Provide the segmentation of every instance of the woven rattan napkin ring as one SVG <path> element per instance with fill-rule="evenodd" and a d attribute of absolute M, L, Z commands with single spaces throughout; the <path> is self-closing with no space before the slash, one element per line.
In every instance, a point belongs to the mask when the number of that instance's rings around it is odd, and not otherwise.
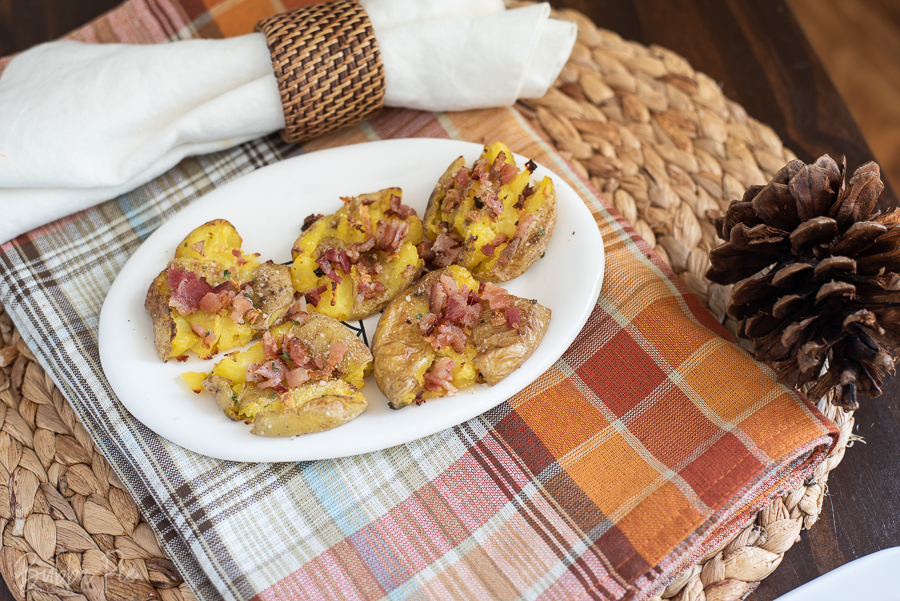
<path fill-rule="evenodd" d="M 285 142 L 302 142 L 367 119 L 383 107 L 385 80 L 381 56 L 369 17 L 360 5 L 350 0 L 339 1 L 309 6 L 263 19 L 256 26 L 256 30 L 265 33 L 281 98 L 286 125 L 281 134 Z"/>

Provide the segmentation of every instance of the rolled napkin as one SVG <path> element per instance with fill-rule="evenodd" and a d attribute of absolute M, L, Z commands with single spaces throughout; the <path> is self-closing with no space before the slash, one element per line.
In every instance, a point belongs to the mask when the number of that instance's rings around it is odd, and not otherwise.
<path fill-rule="evenodd" d="M 127 192 L 165 172 L 186 156 L 222 150 L 285 128 L 284 115 L 265 35 L 256 33 L 224 40 L 189 40 L 163 45 L 93 44 L 63 41 L 40 45 L 14 58 L 0 77 L 0 197 L 6 215 L 0 226 L 1 242 L 35 227 Z M 575 24 L 549 19 L 549 5 L 542 4 L 506 11 L 502 0 L 361 0 L 374 30 L 385 70 L 385 105 L 447 112 L 513 104 L 517 98 L 541 97 L 556 78 L 571 51 L 576 35 Z"/>

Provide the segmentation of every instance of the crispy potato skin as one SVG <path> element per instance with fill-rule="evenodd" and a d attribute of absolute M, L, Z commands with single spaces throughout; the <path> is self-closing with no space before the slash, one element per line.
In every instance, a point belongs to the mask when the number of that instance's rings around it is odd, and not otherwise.
<path fill-rule="evenodd" d="M 328 395 L 313 399 L 299 407 L 264 412 L 258 415 L 250 434 L 269 437 L 280 437 L 314 433 L 329 430 L 344 424 L 359 416 L 369 405 L 363 394 L 358 393 L 351 396 Z"/>
<path fill-rule="evenodd" d="M 557 199 L 555 190 L 549 178 L 536 182 L 531 182 L 543 199 L 536 208 L 533 200 L 527 201 L 522 209 L 514 208 L 517 186 L 524 183 L 517 180 L 508 185 L 501 186 L 500 196 L 508 195 L 504 210 L 505 216 L 492 222 L 483 218 L 474 224 L 466 215 L 472 207 L 472 199 L 477 193 L 474 187 L 470 188 L 465 201 L 450 213 L 443 212 L 448 188 L 457 172 L 466 165 L 464 158 L 460 157 L 454 161 L 440 178 L 430 196 L 423 222 L 426 234 L 433 242 L 438 232 L 437 224 L 445 221 L 453 224 L 452 231 L 463 240 L 463 247 L 455 263 L 465 267 L 480 281 L 502 282 L 511 280 L 528 270 L 544 253 L 554 230 L 557 218 Z M 500 233 L 506 233 L 510 239 L 508 243 L 499 245 L 496 252 L 496 260 L 487 259 L 481 251 L 482 247 Z M 513 164 L 511 151 L 503 144 L 497 143 L 487 148 L 481 157 L 491 160 L 501 152 L 505 154 L 508 164 Z M 520 218 L 527 214 L 532 215 L 533 220 L 520 236 L 513 235 Z"/>
<path fill-rule="evenodd" d="M 416 247 L 422 237 L 422 224 L 418 216 L 410 215 L 404 219 L 384 213 L 390 208 L 391 195 L 403 198 L 400 188 L 388 188 L 383 190 L 344 200 L 346 205 L 334 214 L 318 217 L 298 238 L 292 248 L 293 265 L 291 269 L 294 289 L 303 293 L 322 285 L 328 286 L 317 306 L 310 305 L 309 310 L 323 313 L 344 321 L 361 320 L 380 311 L 394 296 L 407 287 L 419 276 L 424 265 L 418 254 Z M 366 299 L 361 290 L 361 275 L 356 265 L 352 265 L 350 273 L 338 272 L 343 281 L 333 293 L 330 288 L 333 281 L 324 276 L 316 276 L 317 260 L 328 247 L 347 251 L 352 245 L 362 243 L 375 234 L 379 220 L 391 222 L 406 221 L 410 227 L 399 253 L 392 255 L 378 249 L 364 253 L 383 265 L 383 272 L 368 277 L 384 286 L 384 290 Z"/>
<path fill-rule="evenodd" d="M 171 315 L 168 304 L 169 296 L 167 286 L 164 286 L 166 272 L 164 271 L 151 283 L 146 296 L 144 305 L 152 320 L 154 337 L 154 345 L 157 354 L 164 362 L 168 360 L 172 351 L 172 342 L 176 335 L 176 324 Z"/>
<path fill-rule="evenodd" d="M 520 309 L 520 326 L 518 331 L 508 328 L 505 324 L 497 326 L 492 325 L 490 318 L 491 309 L 486 309 L 478 323 L 473 329 L 471 339 L 478 351 L 473 360 L 488 385 L 494 385 L 505 378 L 520 367 L 536 350 L 547 330 L 550 321 L 551 311 L 535 301 L 516 297 L 514 304 Z"/>

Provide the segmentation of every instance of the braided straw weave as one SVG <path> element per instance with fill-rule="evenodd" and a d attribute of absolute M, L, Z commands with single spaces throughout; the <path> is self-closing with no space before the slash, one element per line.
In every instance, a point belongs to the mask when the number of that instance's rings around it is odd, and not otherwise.
<path fill-rule="evenodd" d="M 683 58 L 661 47 L 644 47 L 598 27 L 576 11 L 562 11 L 555 16 L 579 23 L 579 38 L 558 82 L 544 98 L 520 104 L 519 108 L 619 210 L 733 333 L 737 325 L 724 317 L 731 289 L 704 280 L 708 250 L 718 244 L 706 211 L 722 210 L 730 199 L 741 197 L 746 186 L 765 182 L 793 155 L 770 128 L 748 117 L 740 106 L 726 99 L 711 78 L 694 71 Z M 0 571 L 16 599 L 80 599 L 194 599 L 193 595 L 159 547 L 153 533 L 69 406 L 22 342 L 8 315 L 0 312 L 0 527 L 3 533 Z M 842 460 L 854 424 L 852 414 L 831 405 L 827 396 L 817 406 L 840 427 L 841 437 L 833 452 L 808 481 L 766 506 L 745 529 L 684 571 L 653 601 L 732 601 L 742 598 L 756 583 L 773 571 L 804 528 L 812 527 L 821 511 L 828 474 Z"/>
<path fill-rule="evenodd" d="M 302 142 L 334 130 L 360 122 L 378 112 L 384 104 L 384 70 L 379 49 L 367 14 L 358 3 L 348 0 L 339 1 L 314 5 L 266 18 L 257 24 L 256 29 L 266 35 L 284 111 L 286 126 L 281 135 L 285 142 Z"/>

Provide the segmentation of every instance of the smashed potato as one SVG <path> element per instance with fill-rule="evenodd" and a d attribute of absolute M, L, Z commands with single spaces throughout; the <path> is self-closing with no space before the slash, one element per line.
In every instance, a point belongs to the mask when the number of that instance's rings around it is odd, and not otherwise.
<path fill-rule="evenodd" d="M 539 345 L 549 325 L 550 310 L 535 301 L 517 298 L 495 284 L 478 282 L 464 267 L 453 265 L 428 274 L 388 304 L 373 336 L 374 373 L 377 385 L 389 401 L 392 408 L 399 409 L 414 402 L 420 404 L 430 398 L 441 397 L 479 382 L 494 385 L 520 367 Z"/>
<path fill-rule="evenodd" d="M 359 416 L 369 404 L 359 391 L 364 385 L 364 378 L 372 371 L 372 355 L 366 346 L 348 329 L 333 318 L 320 314 L 295 313 L 292 321 L 278 326 L 265 333 L 262 340 L 245 351 L 231 353 L 215 365 L 211 373 L 187 372 L 181 375 L 195 392 L 208 391 L 229 418 L 255 424 L 250 433 L 263 436 L 289 436 L 324 431 L 342 425 Z"/>
<path fill-rule="evenodd" d="M 486 148 L 471 168 L 467 168 L 463 156 L 454 161 L 439 180 L 429 199 L 424 221 L 425 233 L 428 239 L 420 248 L 420 253 L 432 269 L 455 264 L 464 266 L 477 280 L 495 282 L 507 281 L 524 273 L 543 255 L 556 223 L 557 213 L 556 194 L 551 180 L 548 176 L 531 183 L 531 174 L 536 168 L 534 161 L 527 161 L 524 171 L 518 168 L 508 147 L 500 141 Z"/>
<path fill-rule="evenodd" d="M 342 321 L 363 319 L 377 312 L 418 277 L 423 265 L 416 248 L 422 237 L 422 225 L 414 210 L 402 204 L 400 188 L 388 188 L 381 191 L 352 198 L 342 198 L 344 206 L 331 216 L 312 215 L 307 218 L 302 233 L 293 246 L 291 274 L 295 290 L 304 295 L 311 310 L 331 316 Z"/>
<path fill-rule="evenodd" d="M 189 350 L 204 359 L 224 351 L 244 345 L 278 322 L 293 303 L 293 290 L 287 266 L 258 262 L 258 254 L 246 254 L 241 250 L 242 240 L 230 222 L 218 218 L 196 228 L 178 245 L 174 258 L 150 285 L 145 301 L 145 307 L 153 320 L 154 342 L 157 354 L 163 360 L 185 358 Z"/>

